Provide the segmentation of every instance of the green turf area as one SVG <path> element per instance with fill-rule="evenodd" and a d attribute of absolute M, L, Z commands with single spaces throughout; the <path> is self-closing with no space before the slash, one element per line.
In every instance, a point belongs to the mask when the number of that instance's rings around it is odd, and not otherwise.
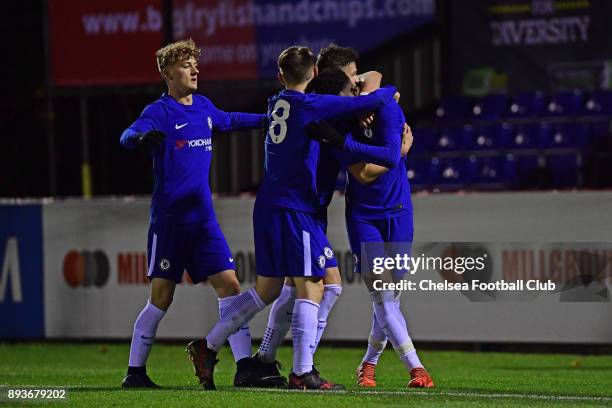
<path fill-rule="evenodd" d="M 362 349 L 322 347 L 315 358 L 323 376 L 346 385 L 348 390 L 339 394 L 292 391 L 236 390 L 231 386 L 235 365 L 227 348 L 222 351 L 216 373 L 218 391 L 208 392 L 200 389 L 182 346 L 155 344 L 148 365 L 149 375 L 164 389 L 153 391 L 124 391 L 119 387 L 126 368 L 129 350 L 128 344 L 26 344 L 0 343 L 0 386 L 68 386 L 69 403 L 51 403 L 51 406 L 134 407 L 204 407 L 219 406 L 282 407 L 389 406 L 539 406 L 612 406 L 612 356 L 577 356 L 571 355 L 421 351 L 419 355 L 437 383 L 433 390 L 415 390 L 405 388 L 408 379 L 403 366 L 391 349 L 384 352 L 377 370 L 378 387 L 374 390 L 359 389 L 355 384 L 354 370 L 360 361 Z M 291 365 L 291 349 L 285 346 L 279 353 L 279 358 L 286 368 Z M 49 406 L 50 402 L 28 403 L 19 406 Z M 0 407 L 9 405 L 1 402 Z"/>

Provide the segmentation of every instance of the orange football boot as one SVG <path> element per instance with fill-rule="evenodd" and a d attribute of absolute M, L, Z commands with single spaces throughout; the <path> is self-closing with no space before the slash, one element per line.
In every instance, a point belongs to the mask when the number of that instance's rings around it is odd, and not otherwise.
<path fill-rule="evenodd" d="M 411 388 L 434 388 L 434 383 L 431 377 L 425 369 L 421 367 L 411 369 L 410 373 L 411 379 L 407 386 Z"/>
<path fill-rule="evenodd" d="M 371 363 L 363 362 L 356 370 L 357 381 L 359 386 L 364 387 L 376 387 L 375 372 L 376 365 Z"/>

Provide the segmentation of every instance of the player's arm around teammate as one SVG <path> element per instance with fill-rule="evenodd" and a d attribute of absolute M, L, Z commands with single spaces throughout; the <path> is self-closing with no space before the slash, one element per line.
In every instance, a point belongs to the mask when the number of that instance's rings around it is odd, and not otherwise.
<path fill-rule="evenodd" d="M 287 278 L 280 295 L 274 302 L 270 309 L 268 322 L 263 339 L 256 356 L 259 365 L 263 367 L 261 375 L 279 374 L 276 362 L 276 352 L 286 335 L 291 325 L 291 316 L 297 295 L 293 278 Z M 316 65 L 324 80 L 327 75 L 325 71 L 329 69 L 340 69 L 350 78 L 352 86 L 344 92 L 332 92 L 344 96 L 354 95 L 360 92 L 368 93 L 374 91 L 380 87 L 382 76 L 379 72 L 373 71 L 358 75 L 357 68 L 358 55 L 355 50 L 331 44 L 320 52 Z M 320 305 L 318 316 L 317 334 L 313 354 L 317 349 L 326 327 L 329 314 L 342 292 L 342 279 L 333 250 L 325 247 L 325 263 L 324 290 Z M 325 232 L 327 228 L 327 207 L 330 203 L 341 166 L 336 154 L 330 146 L 321 145 L 320 150 L 319 164 L 317 168 L 317 190 L 321 207 L 318 218 Z M 311 92 L 313 85 L 317 82 L 316 78 L 308 84 L 307 92 Z M 373 115 L 367 115 L 365 122 Z"/>
<path fill-rule="evenodd" d="M 369 184 L 373 182 L 389 170 L 387 167 L 382 166 L 372 163 L 358 162 L 347 167 L 347 171 L 361 183 L 364 184 Z M 410 127 L 405 122 L 403 130 L 401 150 L 401 156 L 404 157 L 408 154 L 413 141 L 413 136 Z"/>

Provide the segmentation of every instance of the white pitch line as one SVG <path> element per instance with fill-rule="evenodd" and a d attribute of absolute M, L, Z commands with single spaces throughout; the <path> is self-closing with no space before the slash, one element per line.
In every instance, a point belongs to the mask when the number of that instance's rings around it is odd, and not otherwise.
<path fill-rule="evenodd" d="M 272 389 L 255 388 L 251 389 L 244 389 L 245 393 L 250 391 L 257 392 L 290 393 L 298 393 L 302 392 L 326 394 L 330 393 L 335 394 L 370 395 L 408 396 L 413 395 L 437 397 L 435 396 L 468 397 L 498 399 L 510 398 L 543 400 L 576 401 L 587 401 L 612 402 L 612 397 L 600 396 L 602 397 L 592 396 L 574 396 L 530 394 L 498 393 L 477 393 L 444 391 L 436 391 L 430 392 L 413 390 L 401 391 L 377 391 L 373 390 L 363 391 L 348 390 L 340 391 L 320 391 L 312 390 L 306 391 L 282 389 Z"/>

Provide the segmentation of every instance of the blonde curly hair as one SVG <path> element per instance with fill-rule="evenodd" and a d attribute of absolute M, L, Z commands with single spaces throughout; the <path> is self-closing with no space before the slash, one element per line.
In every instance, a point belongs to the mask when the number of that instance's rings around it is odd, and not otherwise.
<path fill-rule="evenodd" d="M 178 41 L 167 45 L 160 49 L 156 53 L 156 57 L 158 69 L 160 73 L 163 77 L 163 71 L 177 62 L 186 60 L 193 57 L 198 61 L 201 53 L 201 49 L 199 49 L 191 38 L 186 40 Z"/>

